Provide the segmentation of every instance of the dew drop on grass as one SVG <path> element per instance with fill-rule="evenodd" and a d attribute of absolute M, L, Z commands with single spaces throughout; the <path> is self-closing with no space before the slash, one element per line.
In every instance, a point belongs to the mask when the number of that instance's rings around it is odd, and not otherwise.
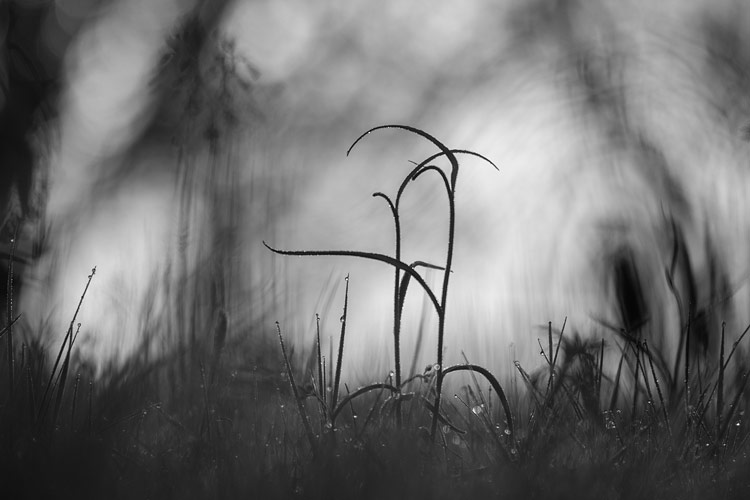
<path fill-rule="evenodd" d="M 602 413 L 605 421 L 605 428 L 609 430 L 615 429 L 616 428 L 616 424 L 614 416 L 614 413 L 611 411 L 606 411 Z"/>
<path fill-rule="evenodd" d="M 504 431 L 504 434 L 508 436 L 511 436 L 512 433 L 511 433 L 510 429 L 506 428 Z"/>
<path fill-rule="evenodd" d="M 483 405 L 477 405 L 472 408 L 472 412 L 476 415 L 480 415 L 483 411 Z"/>

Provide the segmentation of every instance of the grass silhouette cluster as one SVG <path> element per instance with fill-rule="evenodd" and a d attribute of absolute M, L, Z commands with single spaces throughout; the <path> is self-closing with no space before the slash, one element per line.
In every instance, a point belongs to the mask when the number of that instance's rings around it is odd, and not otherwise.
<path fill-rule="evenodd" d="M 307 371 L 285 340 L 282 325 L 275 324 L 280 347 L 269 340 L 267 324 L 258 325 L 244 339 L 227 336 L 226 317 L 218 310 L 215 327 L 207 332 L 197 324 L 185 325 L 194 340 L 157 359 L 145 356 L 99 375 L 76 357 L 76 311 L 53 361 L 34 335 L 16 327 L 19 316 L 13 307 L 13 270 L 9 274 L 0 377 L 0 490 L 12 498 L 243 498 L 706 498 L 746 498 L 749 493 L 747 361 L 739 348 L 747 329 L 731 343 L 722 327 L 719 359 L 703 359 L 689 347 L 689 321 L 680 335 L 682 362 L 667 370 L 661 354 L 653 351 L 646 339 L 625 330 L 615 332 L 622 353 L 614 378 L 606 375 L 603 339 L 594 341 L 549 324 L 546 343 L 538 343 L 546 366 L 530 372 L 518 363 L 515 390 L 502 386 L 490 368 L 469 363 L 443 367 L 444 328 L 455 235 L 455 193 L 460 155 L 482 156 L 469 151 L 450 149 L 426 132 L 405 125 L 374 128 L 359 138 L 383 128 L 398 128 L 430 141 L 439 151 L 413 167 L 393 198 L 376 191 L 392 211 L 395 231 L 395 255 L 340 250 L 302 251 L 271 250 L 284 255 L 330 255 L 376 260 L 393 268 L 393 372 L 362 388 L 350 388 L 340 374 L 344 359 L 349 296 L 347 280 L 336 360 L 326 360 L 318 328 L 312 369 Z M 401 261 L 400 201 L 408 186 L 426 173 L 440 176 L 447 194 L 449 231 L 446 258 L 442 263 Z M 404 379 L 400 350 L 404 301 L 412 281 L 426 294 L 439 320 L 435 362 L 424 373 Z M 463 371 L 470 382 L 451 396 L 444 394 L 446 376 Z M 441 289 L 434 291 L 419 274 L 420 267 L 442 271 Z M 447 173 L 433 163 L 443 157 L 450 165 Z M 94 276 L 92 272 L 80 298 L 83 303 Z"/>

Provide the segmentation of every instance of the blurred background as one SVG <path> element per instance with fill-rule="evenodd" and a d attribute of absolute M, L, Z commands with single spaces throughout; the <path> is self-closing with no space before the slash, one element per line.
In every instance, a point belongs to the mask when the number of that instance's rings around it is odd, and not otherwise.
<path fill-rule="evenodd" d="M 75 1 L 14 0 L 2 4 L 0 199 L 3 207 L 2 258 L 9 262 L 11 235 L 17 234 L 18 302 L 26 329 L 54 345 L 65 333 L 92 267 L 98 268 L 80 314 L 79 354 L 99 367 L 166 352 L 210 334 L 225 315 L 231 338 L 249 342 L 259 359 L 278 322 L 302 355 L 312 347 L 316 312 L 321 314 L 324 338 L 337 335 L 343 302 L 343 276 L 351 275 L 347 374 L 366 380 L 392 370 L 392 271 L 381 264 L 338 258 L 273 256 L 261 242 L 280 248 L 393 251 L 393 221 L 383 200 L 370 197 L 377 190 L 392 196 L 411 165 L 436 151 L 417 136 L 391 131 L 373 133 L 347 157 L 346 150 L 361 133 L 380 124 L 403 124 L 421 128 L 453 148 L 470 149 L 491 159 L 500 171 L 477 159 L 463 158 L 458 181 L 456 251 L 448 308 L 446 362 L 472 361 L 509 375 L 515 359 L 532 368 L 542 363 L 536 338 L 545 338 L 548 320 L 559 328 L 567 316 L 569 330 L 591 344 L 604 337 L 618 360 L 617 329 L 640 330 L 670 359 L 675 359 L 679 334 L 690 313 L 701 320 L 694 334 L 706 351 L 716 348 L 716 329 L 724 319 L 735 330 L 747 322 L 748 175 L 747 142 L 750 11 L 743 1 L 591 2 L 564 0 L 446 2 L 254 0 L 150 0 Z M 426 176 L 408 189 L 403 201 L 404 260 L 443 264 L 447 246 L 447 203 L 438 178 Z M 435 359 L 435 316 L 415 286 L 408 295 L 403 340 L 404 370 L 420 372 Z M 441 275 L 428 270 L 426 280 L 439 289 Z"/>

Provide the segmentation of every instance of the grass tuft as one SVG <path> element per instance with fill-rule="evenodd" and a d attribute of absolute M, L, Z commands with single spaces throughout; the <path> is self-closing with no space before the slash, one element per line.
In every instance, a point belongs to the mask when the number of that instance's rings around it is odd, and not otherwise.
<path fill-rule="evenodd" d="M 352 388 L 343 380 L 349 295 L 347 279 L 337 353 L 321 339 L 320 316 L 316 316 L 315 340 L 305 368 L 288 345 L 280 324 L 276 323 L 277 346 L 256 324 L 242 335 L 232 335 L 220 273 L 212 267 L 193 281 L 185 280 L 174 302 L 174 324 L 166 323 L 182 341 L 174 351 L 150 357 L 145 350 L 124 367 L 110 367 L 99 375 L 77 355 L 78 314 L 94 276 L 92 272 L 53 360 L 38 340 L 45 331 L 30 332 L 10 304 L 0 334 L 15 339 L 2 344 L 0 375 L 1 488 L 8 498 L 76 497 L 81 498 L 482 498 L 502 496 L 509 498 L 746 498 L 749 494 L 748 362 L 744 342 L 750 326 L 737 335 L 724 323 L 715 333 L 718 349 L 702 352 L 691 339 L 693 305 L 671 288 L 683 321 L 678 333 L 678 360 L 666 357 L 655 340 L 613 325 L 603 325 L 603 335 L 582 334 L 565 320 L 558 330 L 551 321 L 538 345 L 546 366 L 534 371 L 515 363 L 516 376 L 527 391 L 508 390 L 490 369 L 470 362 L 444 367 L 442 352 L 455 219 L 454 197 L 460 156 L 477 154 L 448 148 L 421 130 L 399 126 L 373 128 L 355 141 L 384 128 L 397 128 L 430 141 L 439 151 L 410 169 L 393 198 L 378 192 L 393 214 L 395 239 L 394 255 L 342 250 L 304 251 L 272 250 L 281 255 L 337 255 L 383 262 L 393 271 L 393 371 L 363 387 Z M 451 228 L 445 262 L 402 261 L 400 201 L 408 186 L 426 174 L 439 176 L 445 186 Z M 406 373 L 400 349 L 404 303 L 415 282 L 439 320 L 435 358 L 421 374 L 412 365 Z M 664 273 L 670 283 L 684 244 L 675 231 L 674 258 Z M 457 374 L 469 382 L 447 395 L 446 377 Z M 430 288 L 422 275 L 427 269 L 443 274 L 439 288 Z M 447 172 L 431 163 L 443 156 L 449 161 Z M 423 329 L 420 325 L 416 344 L 422 345 Z"/>

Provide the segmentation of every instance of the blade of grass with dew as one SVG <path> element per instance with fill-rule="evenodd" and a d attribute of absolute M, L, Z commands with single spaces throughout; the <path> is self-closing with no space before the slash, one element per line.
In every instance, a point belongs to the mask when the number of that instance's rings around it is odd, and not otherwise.
<path fill-rule="evenodd" d="M 341 328 L 339 340 L 339 345 L 338 349 L 334 383 L 331 404 L 332 408 L 336 408 L 337 404 L 343 359 L 343 354 L 345 342 L 346 326 L 348 310 L 349 290 L 349 274 L 345 278 L 345 292 L 343 313 L 341 317 Z"/>
<path fill-rule="evenodd" d="M 286 368 L 288 380 L 296 403 L 298 412 L 302 421 L 307 438 L 314 454 L 317 454 L 317 445 L 306 411 L 295 382 L 293 372 L 285 346 L 279 322 L 276 322 L 276 326 L 282 353 Z"/>

